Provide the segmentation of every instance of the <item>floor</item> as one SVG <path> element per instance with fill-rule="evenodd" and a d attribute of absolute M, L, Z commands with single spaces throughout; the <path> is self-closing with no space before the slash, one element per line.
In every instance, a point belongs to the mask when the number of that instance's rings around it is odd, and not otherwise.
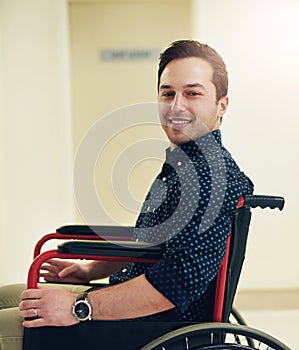
<path fill-rule="evenodd" d="M 235 305 L 236 308 L 246 321 L 249 326 L 265 332 L 278 339 L 293 350 L 299 350 L 299 290 L 288 290 L 284 291 L 242 291 L 236 294 Z"/>
<path fill-rule="evenodd" d="M 248 325 L 249 326 L 265 332 L 278 339 L 286 345 L 293 350 L 299 350 L 299 309 L 297 310 L 270 310 L 254 311 L 248 310 L 241 312 L 242 315 L 245 319 Z"/>

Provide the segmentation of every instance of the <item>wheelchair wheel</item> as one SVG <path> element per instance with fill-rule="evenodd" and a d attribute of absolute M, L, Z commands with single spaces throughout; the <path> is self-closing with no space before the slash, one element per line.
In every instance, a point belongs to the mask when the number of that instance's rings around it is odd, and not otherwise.
<path fill-rule="evenodd" d="M 225 350 L 233 350 L 237 349 L 252 350 L 292 350 L 273 337 L 263 332 L 246 326 L 227 323 L 207 323 L 205 324 L 200 324 L 183 327 L 174 331 L 168 333 L 158 338 L 144 346 L 141 350 Z M 248 338 L 252 340 L 252 345 L 248 345 Z"/>

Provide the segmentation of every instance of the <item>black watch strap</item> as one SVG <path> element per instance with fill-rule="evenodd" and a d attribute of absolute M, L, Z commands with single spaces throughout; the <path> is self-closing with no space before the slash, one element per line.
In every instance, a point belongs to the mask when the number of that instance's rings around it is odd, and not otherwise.
<path fill-rule="evenodd" d="M 76 300 L 76 301 L 83 300 L 87 299 L 88 294 L 89 293 L 85 291 L 85 292 L 82 293 L 78 295 L 77 299 Z"/>

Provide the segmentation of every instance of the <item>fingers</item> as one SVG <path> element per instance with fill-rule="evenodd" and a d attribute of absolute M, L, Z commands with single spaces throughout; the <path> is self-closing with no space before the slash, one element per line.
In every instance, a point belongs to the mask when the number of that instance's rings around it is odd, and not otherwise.
<path fill-rule="evenodd" d="M 35 301 L 33 300 L 41 298 L 42 294 L 42 290 L 40 289 L 27 289 L 22 292 L 20 297 L 22 301 L 27 300 L 29 300 L 34 299 L 31 301 Z"/>
<path fill-rule="evenodd" d="M 42 277 L 48 282 L 60 282 L 62 277 L 66 276 L 70 273 L 63 271 L 67 269 L 73 265 L 73 263 L 66 261 L 51 259 L 42 265 L 41 268 L 40 277 Z"/>
<path fill-rule="evenodd" d="M 35 320 L 37 318 L 41 318 L 41 313 L 38 308 L 30 308 L 32 309 L 22 310 L 20 308 L 19 315 L 19 316 L 25 320 L 29 321 Z"/>
<path fill-rule="evenodd" d="M 56 273 L 56 275 L 59 271 L 59 269 L 55 266 L 47 264 L 44 264 L 41 266 L 41 270 L 46 271 L 53 273 Z"/>
<path fill-rule="evenodd" d="M 56 283 L 56 282 L 63 283 L 85 283 L 89 281 L 88 273 L 88 269 L 84 269 L 81 264 L 75 263 L 70 261 L 66 261 L 51 259 L 41 266 L 41 271 L 38 275 L 42 278 L 47 282 L 51 282 Z"/>
<path fill-rule="evenodd" d="M 32 310 L 40 308 L 39 307 L 39 301 L 42 295 L 41 290 L 37 289 L 30 289 L 23 291 L 20 296 L 21 300 L 19 307 L 20 311 L 24 317 L 32 317 L 36 316 L 36 311 L 34 311 L 34 315 L 32 315 Z"/>
<path fill-rule="evenodd" d="M 43 264 L 42 263 L 41 269 L 44 270 L 55 273 L 57 273 L 61 270 L 73 264 L 73 263 L 66 261 L 64 261 L 52 259 L 47 261 Z"/>
<path fill-rule="evenodd" d="M 35 320 L 40 318 L 41 314 L 39 306 L 39 302 L 41 297 L 41 291 L 38 289 L 30 289 L 22 292 L 20 298 L 21 296 L 21 301 L 19 305 L 19 317 L 21 317 L 26 325 L 32 325 L 33 322 L 35 327 L 37 325 L 36 324 Z"/>
<path fill-rule="evenodd" d="M 46 325 L 45 321 L 41 318 L 37 318 L 33 320 L 24 320 L 22 324 L 24 326 L 22 327 L 28 328 L 41 327 Z"/>
<path fill-rule="evenodd" d="M 47 282 L 63 282 L 59 276 L 56 275 L 58 274 L 46 273 L 40 273 L 40 277 L 45 278 L 43 279 Z"/>
<path fill-rule="evenodd" d="M 77 266 L 73 264 L 69 266 L 60 271 L 59 270 L 58 276 L 61 277 L 65 277 L 72 274 L 72 273 L 76 271 L 77 267 Z"/>
<path fill-rule="evenodd" d="M 23 321 L 22 323 L 24 327 L 29 328 L 44 326 L 45 325 L 45 321 L 42 316 L 42 311 L 39 307 L 22 310 L 21 309 L 21 303 L 20 306 L 19 317 L 23 319 Z"/>
<path fill-rule="evenodd" d="M 48 277 L 52 279 L 56 277 L 61 269 L 56 266 L 57 265 L 51 264 L 53 263 L 49 261 L 49 262 L 44 263 L 41 267 L 40 274 L 39 272 L 40 277 L 44 277 L 46 280 Z"/>

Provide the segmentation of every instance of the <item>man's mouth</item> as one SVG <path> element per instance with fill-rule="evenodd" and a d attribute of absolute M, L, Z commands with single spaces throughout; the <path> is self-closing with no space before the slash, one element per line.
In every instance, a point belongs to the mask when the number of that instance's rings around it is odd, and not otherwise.
<path fill-rule="evenodd" d="M 191 123 L 191 120 L 183 120 L 169 119 L 169 122 L 172 124 L 176 125 L 189 124 Z"/>
<path fill-rule="evenodd" d="M 166 123 L 174 128 L 179 129 L 183 128 L 188 125 L 192 123 L 192 120 L 190 119 L 182 119 L 172 118 L 168 118 Z"/>

